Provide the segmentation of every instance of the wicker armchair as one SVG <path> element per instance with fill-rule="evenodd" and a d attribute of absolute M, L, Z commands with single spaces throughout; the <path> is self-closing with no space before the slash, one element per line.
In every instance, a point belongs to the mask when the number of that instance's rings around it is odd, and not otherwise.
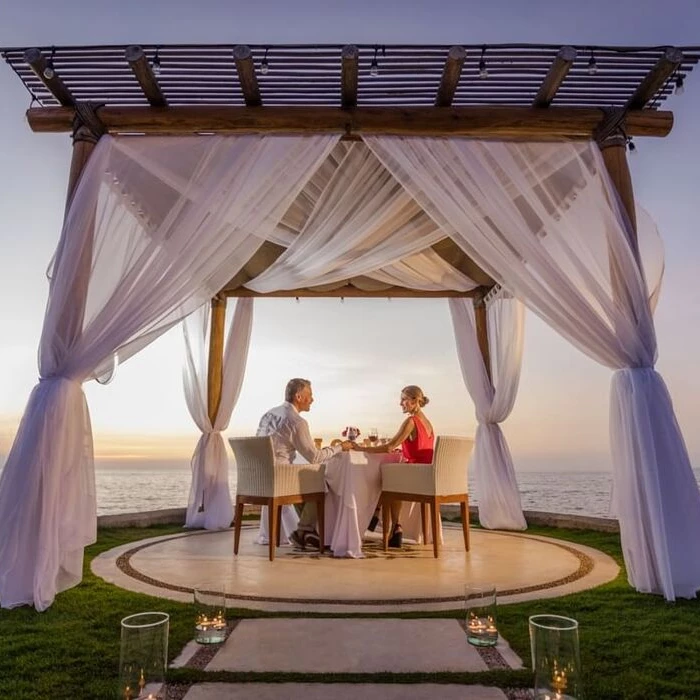
<path fill-rule="evenodd" d="M 235 456 L 237 472 L 237 490 L 234 523 L 234 555 L 238 554 L 242 516 L 245 504 L 267 505 L 269 520 L 269 560 L 274 561 L 276 547 L 280 545 L 280 522 L 282 505 L 315 501 L 317 504 L 320 551 L 324 552 L 325 466 L 320 464 L 275 464 L 271 437 L 246 437 L 242 438 L 228 439 Z"/>
<path fill-rule="evenodd" d="M 383 539 L 384 551 L 388 550 L 390 509 L 392 501 L 407 501 L 420 502 L 424 542 L 427 534 L 427 519 L 426 506 L 430 505 L 434 558 L 439 556 L 439 535 L 440 503 L 460 503 L 465 549 L 469 552 L 469 522 L 467 472 L 474 443 L 471 439 L 447 436 L 437 436 L 435 444 L 433 464 L 383 464 L 381 468 L 382 490 L 381 499 L 383 519 Z"/>

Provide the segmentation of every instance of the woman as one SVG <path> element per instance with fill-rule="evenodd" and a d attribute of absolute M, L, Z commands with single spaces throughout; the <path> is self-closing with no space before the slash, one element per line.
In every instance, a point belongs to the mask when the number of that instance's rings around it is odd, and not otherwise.
<path fill-rule="evenodd" d="M 402 388 L 400 403 L 403 413 L 408 414 L 395 436 L 383 445 L 368 447 L 356 445 L 353 449 L 370 453 L 389 453 L 400 447 L 402 455 L 402 462 L 431 464 L 433 460 L 434 442 L 434 434 L 432 425 L 421 409 L 430 401 L 419 386 L 412 385 Z M 403 531 L 399 519 L 402 502 L 392 502 L 391 511 L 392 528 L 389 543 L 390 547 L 401 547 Z M 377 522 L 377 511 L 372 520 L 375 527 Z M 369 529 L 374 529 L 371 524 Z"/>

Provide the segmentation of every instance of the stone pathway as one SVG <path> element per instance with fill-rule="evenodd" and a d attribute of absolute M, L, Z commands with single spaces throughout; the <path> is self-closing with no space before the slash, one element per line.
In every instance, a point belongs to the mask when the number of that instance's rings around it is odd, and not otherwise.
<path fill-rule="evenodd" d="M 287 673 L 369 674 L 386 672 L 399 674 L 452 672 L 475 673 L 489 670 L 522 668 L 521 660 L 501 637 L 495 648 L 478 649 L 468 644 L 461 624 L 456 620 L 426 619 L 338 619 L 269 618 L 238 621 L 232 625 L 228 639 L 219 647 L 202 647 L 191 641 L 174 663 L 173 667 L 191 667 L 211 671 Z M 335 700 L 356 699 L 419 700 L 436 698 L 468 700 L 503 700 L 513 696 L 498 688 L 474 685 L 378 683 L 205 683 L 171 690 L 169 696 L 191 700 L 217 700 L 225 698 L 236 700 L 284 698 L 288 700 L 313 700 L 331 697 Z"/>

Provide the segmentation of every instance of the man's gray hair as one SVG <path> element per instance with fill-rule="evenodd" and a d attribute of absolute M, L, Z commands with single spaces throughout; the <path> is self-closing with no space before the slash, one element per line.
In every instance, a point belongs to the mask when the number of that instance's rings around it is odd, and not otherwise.
<path fill-rule="evenodd" d="M 306 387 L 310 387 L 311 383 L 310 380 L 299 378 L 293 378 L 287 383 L 285 391 L 285 401 L 292 403 L 297 393 Z"/>

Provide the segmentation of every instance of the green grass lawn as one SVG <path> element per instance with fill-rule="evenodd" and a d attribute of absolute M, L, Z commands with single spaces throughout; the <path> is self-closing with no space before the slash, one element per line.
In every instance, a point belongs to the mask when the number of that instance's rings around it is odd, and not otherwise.
<path fill-rule="evenodd" d="M 120 619 L 129 614 L 154 609 L 170 613 L 170 655 L 173 659 L 192 636 L 193 611 L 192 606 L 125 591 L 102 581 L 89 572 L 89 562 L 100 552 L 131 541 L 182 531 L 180 527 L 157 527 L 145 529 L 112 529 L 99 531 L 98 542 L 87 550 L 84 582 L 79 586 L 59 595 L 51 609 L 40 614 L 29 608 L 0 611 L 0 686 L 4 697 L 23 700 L 74 698 L 104 700 L 114 698 L 119 658 Z M 555 599 L 499 607 L 499 630 L 529 666 L 528 615 L 548 612 L 573 617 L 579 621 L 584 688 L 587 700 L 622 698 L 645 700 L 652 698 L 700 698 L 700 600 L 666 603 L 659 597 L 635 593 L 627 584 L 624 570 L 615 581 L 593 590 Z M 238 674 L 228 673 L 206 674 L 207 680 L 313 681 L 332 682 L 456 682 L 528 687 L 532 681 L 530 671 L 489 672 L 477 674 Z M 532 527 L 528 532 L 560 538 L 595 547 L 613 556 L 622 565 L 619 537 L 613 534 Z M 205 673 L 187 668 L 169 672 L 171 680 L 190 681 L 205 679 Z M 448 612 L 381 615 L 388 617 L 461 617 L 461 610 Z M 236 609 L 230 616 L 259 617 L 273 614 Z M 289 617 L 301 615 L 274 614 Z"/>

